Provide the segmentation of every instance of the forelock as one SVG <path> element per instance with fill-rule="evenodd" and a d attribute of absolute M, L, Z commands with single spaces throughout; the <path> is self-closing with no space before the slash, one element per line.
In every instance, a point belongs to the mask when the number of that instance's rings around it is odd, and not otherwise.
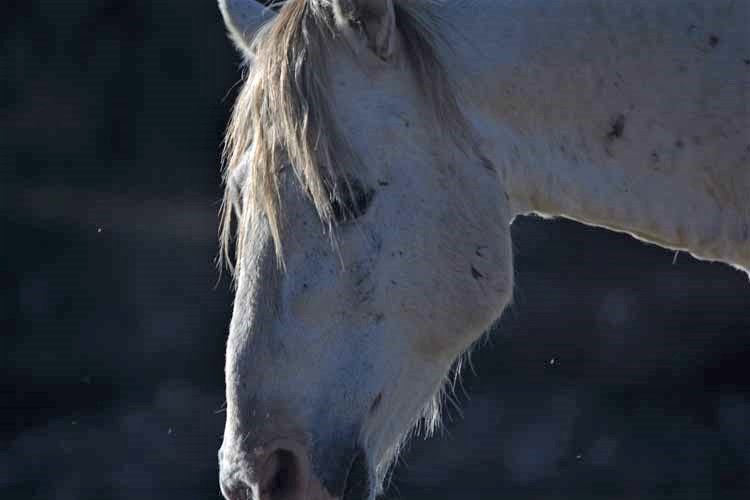
<path fill-rule="evenodd" d="M 223 155 L 225 191 L 222 205 L 220 231 L 221 261 L 234 270 L 242 265 L 244 248 L 253 223 L 263 217 L 269 227 L 279 265 L 283 268 L 283 208 L 280 197 L 282 170 L 288 168 L 312 203 L 324 226 L 331 230 L 335 224 L 331 202 L 338 192 L 337 185 L 343 183 L 347 187 L 360 163 L 330 112 L 328 70 L 328 55 L 334 43 L 340 43 L 329 2 L 318 0 L 287 0 L 275 17 L 259 30 L 251 45 L 252 59 L 245 68 L 244 81 L 235 102 L 226 133 Z M 445 41 L 442 35 L 445 26 L 433 2 L 396 1 L 396 20 L 410 66 L 445 132 L 464 150 L 477 149 L 477 144 L 460 109 L 455 88 L 439 56 L 437 44 Z M 232 258 L 232 241 L 235 250 Z"/>

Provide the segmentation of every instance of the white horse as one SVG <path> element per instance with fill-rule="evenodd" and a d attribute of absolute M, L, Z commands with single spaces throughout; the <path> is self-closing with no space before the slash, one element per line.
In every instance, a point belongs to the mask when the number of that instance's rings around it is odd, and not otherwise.
<path fill-rule="evenodd" d="M 226 250 L 233 218 L 237 220 L 235 265 L 236 293 L 226 357 L 227 420 L 220 455 L 221 487 L 226 499 L 374 499 L 406 436 L 422 421 L 427 430 L 437 425 L 441 390 L 452 366 L 491 325 L 511 300 L 513 280 L 509 224 L 519 213 L 561 216 L 631 234 L 639 239 L 750 270 L 750 0 L 689 1 L 685 0 L 288 0 L 277 14 L 250 0 L 218 0 L 230 35 L 247 59 L 247 75 L 235 107 L 226 140 L 226 194 L 222 238 Z"/>

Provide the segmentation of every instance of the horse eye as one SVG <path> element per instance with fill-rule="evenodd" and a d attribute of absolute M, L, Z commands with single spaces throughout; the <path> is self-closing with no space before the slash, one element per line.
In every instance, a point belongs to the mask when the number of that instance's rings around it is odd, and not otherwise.
<path fill-rule="evenodd" d="M 342 223 L 352 221 L 365 214 L 370 205 L 375 193 L 373 189 L 365 187 L 359 181 L 352 181 L 347 184 L 343 183 L 332 198 L 331 203 L 332 212 L 335 219 L 338 223 Z"/>

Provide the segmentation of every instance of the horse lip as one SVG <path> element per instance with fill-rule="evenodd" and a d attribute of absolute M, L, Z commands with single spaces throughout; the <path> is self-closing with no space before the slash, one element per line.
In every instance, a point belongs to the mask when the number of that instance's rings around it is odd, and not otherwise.
<path fill-rule="evenodd" d="M 365 500 L 369 499 L 370 487 L 369 471 L 365 451 L 360 446 L 353 457 L 348 469 L 344 486 L 344 492 L 342 500 Z"/>

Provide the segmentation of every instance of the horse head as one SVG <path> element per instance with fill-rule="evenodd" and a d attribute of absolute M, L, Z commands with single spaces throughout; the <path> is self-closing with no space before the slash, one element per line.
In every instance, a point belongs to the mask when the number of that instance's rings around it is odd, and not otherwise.
<path fill-rule="evenodd" d="M 406 436 L 421 423 L 428 431 L 438 424 L 441 391 L 455 363 L 492 323 L 511 299 L 512 280 L 508 201 L 493 165 L 482 157 L 470 127 L 462 114 L 459 93 L 444 69 L 438 36 L 439 20 L 431 4 L 381 0 L 288 1 L 253 38 L 263 9 L 251 0 L 220 1 L 228 29 L 244 53 L 253 55 L 228 129 L 224 237 L 228 240 L 236 224 L 235 299 L 226 356 L 227 420 L 220 455 L 222 490 L 227 498 L 287 499 L 375 498 Z"/>

